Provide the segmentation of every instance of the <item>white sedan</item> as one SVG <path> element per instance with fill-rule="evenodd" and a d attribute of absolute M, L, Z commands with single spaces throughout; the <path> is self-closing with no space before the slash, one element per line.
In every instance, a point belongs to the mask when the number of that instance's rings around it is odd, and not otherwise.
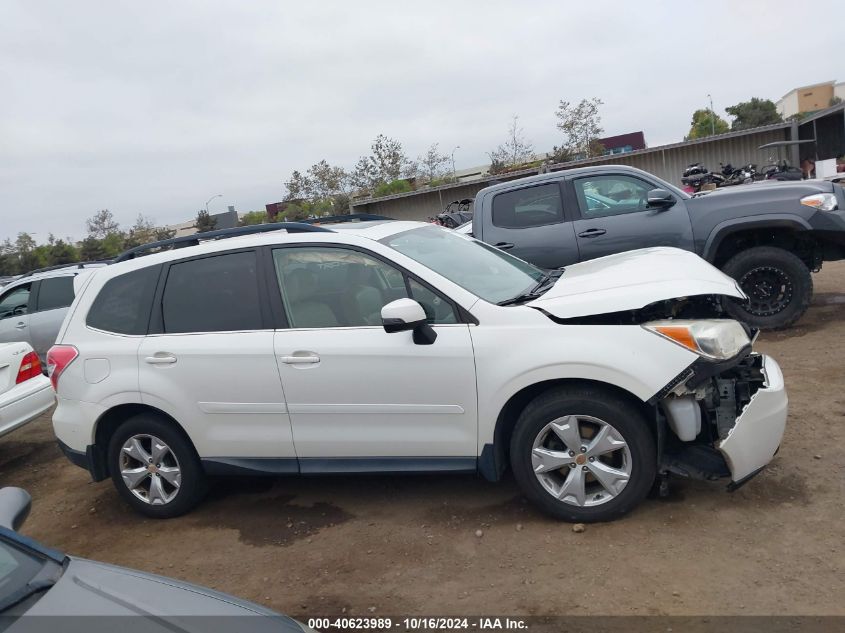
<path fill-rule="evenodd" d="M 43 374 L 40 360 L 29 344 L 20 342 L 0 344 L 0 437 L 34 419 L 49 409 L 53 404 L 55 399 L 49 378 Z"/>

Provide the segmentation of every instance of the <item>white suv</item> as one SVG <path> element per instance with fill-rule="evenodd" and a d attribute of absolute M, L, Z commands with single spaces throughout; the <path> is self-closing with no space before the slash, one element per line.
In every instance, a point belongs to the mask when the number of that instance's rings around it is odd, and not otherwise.
<path fill-rule="evenodd" d="M 182 248 L 184 237 L 156 244 L 92 275 L 78 294 L 47 362 L 59 398 L 53 425 L 64 453 L 99 481 L 110 476 L 124 500 L 149 517 L 171 517 L 189 510 L 201 500 L 208 476 L 236 474 L 475 472 L 496 481 L 509 464 L 523 492 L 549 514 L 571 521 L 609 520 L 626 513 L 645 497 L 657 477 L 730 478 L 735 487 L 769 463 L 782 440 L 788 405 L 780 369 L 772 359 L 751 352 L 751 332 L 735 321 L 719 318 L 722 297 L 744 297 L 734 281 L 698 257 L 678 249 L 656 248 L 615 255 L 547 273 L 487 245 L 444 228 L 415 222 L 367 222 L 329 227 L 294 224 L 260 227 L 268 233 L 232 236 L 226 231 L 199 237 L 229 237 Z"/>

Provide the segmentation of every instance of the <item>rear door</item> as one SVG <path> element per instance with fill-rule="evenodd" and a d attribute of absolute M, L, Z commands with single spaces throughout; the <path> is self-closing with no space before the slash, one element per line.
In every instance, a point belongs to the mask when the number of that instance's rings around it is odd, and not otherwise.
<path fill-rule="evenodd" d="M 30 312 L 33 307 L 34 299 L 32 292 L 32 282 L 18 284 L 10 288 L 6 288 L 0 295 L 0 342 L 14 342 L 19 341 L 30 342 L 29 326 Z"/>
<path fill-rule="evenodd" d="M 661 185 L 636 176 L 625 174 L 604 173 L 604 174 L 574 178 L 569 181 L 581 217 L 573 223 L 581 259 L 586 260 L 634 249 L 657 246 L 671 246 L 693 251 L 694 247 L 691 223 L 685 206 L 681 200 L 669 208 L 649 208 L 647 202 L 648 192 Z"/>
<path fill-rule="evenodd" d="M 170 414 L 186 429 L 201 456 L 229 466 L 245 458 L 266 460 L 249 464 L 277 472 L 297 472 L 297 467 L 289 418 L 273 351 L 273 330 L 265 303 L 264 281 L 255 249 L 246 249 L 180 260 L 165 266 L 153 304 L 149 335 L 144 338 L 138 350 L 139 383 L 143 401 Z"/>
<path fill-rule="evenodd" d="M 553 181 L 496 192 L 490 202 L 484 201 L 485 212 L 482 218 L 482 240 L 487 243 L 502 249 L 513 255 L 543 268 L 556 268 L 578 262 L 578 249 L 571 218 L 565 211 L 559 181 Z"/>
<path fill-rule="evenodd" d="M 30 342 L 44 364 L 47 352 L 54 343 L 68 309 L 74 298 L 74 275 L 65 275 L 42 279 L 36 283 L 34 309 L 29 316 L 29 324 Z"/>

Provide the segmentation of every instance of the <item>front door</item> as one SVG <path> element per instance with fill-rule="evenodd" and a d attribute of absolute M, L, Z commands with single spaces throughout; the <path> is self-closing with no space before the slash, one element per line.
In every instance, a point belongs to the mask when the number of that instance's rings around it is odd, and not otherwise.
<path fill-rule="evenodd" d="M 184 260 L 170 265 L 151 320 L 152 333 L 144 338 L 138 350 L 139 383 L 143 401 L 168 413 L 186 428 L 201 457 L 232 466 L 246 465 L 272 472 L 297 472 L 289 417 L 273 352 L 273 329 L 262 299 L 262 282 L 259 278 L 256 253 L 252 249 Z"/>
<path fill-rule="evenodd" d="M 628 174 L 605 174 L 578 178 L 571 181 L 578 203 L 581 218 L 573 223 L 582 261 L 634 249 L 657 246 L 671 246 L 693 251 L 694 247 L 691 223 L 685 205 L 679 200 L 674 206 L 659 209 L 649 208 L 647 201 L 649 191 L 659 186 Z"/>
<path fill-rule="evenodd" d="M 29 327 L 29 315 L 31 299 L 31 283 L 24 283 L 8 289 L 0 295 L 0 343 L 13 342 L 30 342 Z"/>
<path fill-rule="evenodd" d="M 477 408 L 473 351 L 467 324 L 460 322 L 456 306 L 427 285 L 371 254 L 343 247 L 315 246 L 280 247 L 273 250 L 273 261 L 288 327 L 276 330 L 274 347 L 291 418 L 301 472 L 420 470 L 475 470 L 477 454 Z M 411 332 L 387 333 L 381 325 L 380 310 L 386 303 L 408 296 L 422 304 L 438 336 L 433 345 L 415 345 Z"/>

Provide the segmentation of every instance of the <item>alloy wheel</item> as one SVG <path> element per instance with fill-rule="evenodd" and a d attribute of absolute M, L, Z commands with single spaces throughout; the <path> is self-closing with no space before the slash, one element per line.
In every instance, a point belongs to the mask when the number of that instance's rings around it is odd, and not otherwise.
<path fill-rule="evenodd" d="M 792 302 L 793 292 L 792 283 L 788 275 L 781 269 L 770 266 L 762 266 L 754 268 L 743 275 L 739 282 L 742 289 L 749 296 L 749 303 L 748 312 L 756 316 L 770 316 L 783 310 Z"/>
<path fill-rule="evenodd" d="M 581 507 L 591 507 L 604 504 L 618 496 L 627 485 L 631 477 L 632 463 L 631 452 L 627 443 L 617 429 L 605 421 L 595 417 L 583 415 L 569 415 L 552 420 L 540 430 L 532 446 L 532 466 L 535 476 L 546 491 L 562 502 Z"/>
<path fill-rule="evenodd" d="M 179 491 L 181 484 L 181 470 L 178 459 L 170 447 L 156 436 L 144 434 L 130 436 L 123 445 L 120 452 L 119 463 L 121 477 L 124 483 L 133 495 L 145 503 L 152 505 L 165 505 L 173 501 Z"/>

